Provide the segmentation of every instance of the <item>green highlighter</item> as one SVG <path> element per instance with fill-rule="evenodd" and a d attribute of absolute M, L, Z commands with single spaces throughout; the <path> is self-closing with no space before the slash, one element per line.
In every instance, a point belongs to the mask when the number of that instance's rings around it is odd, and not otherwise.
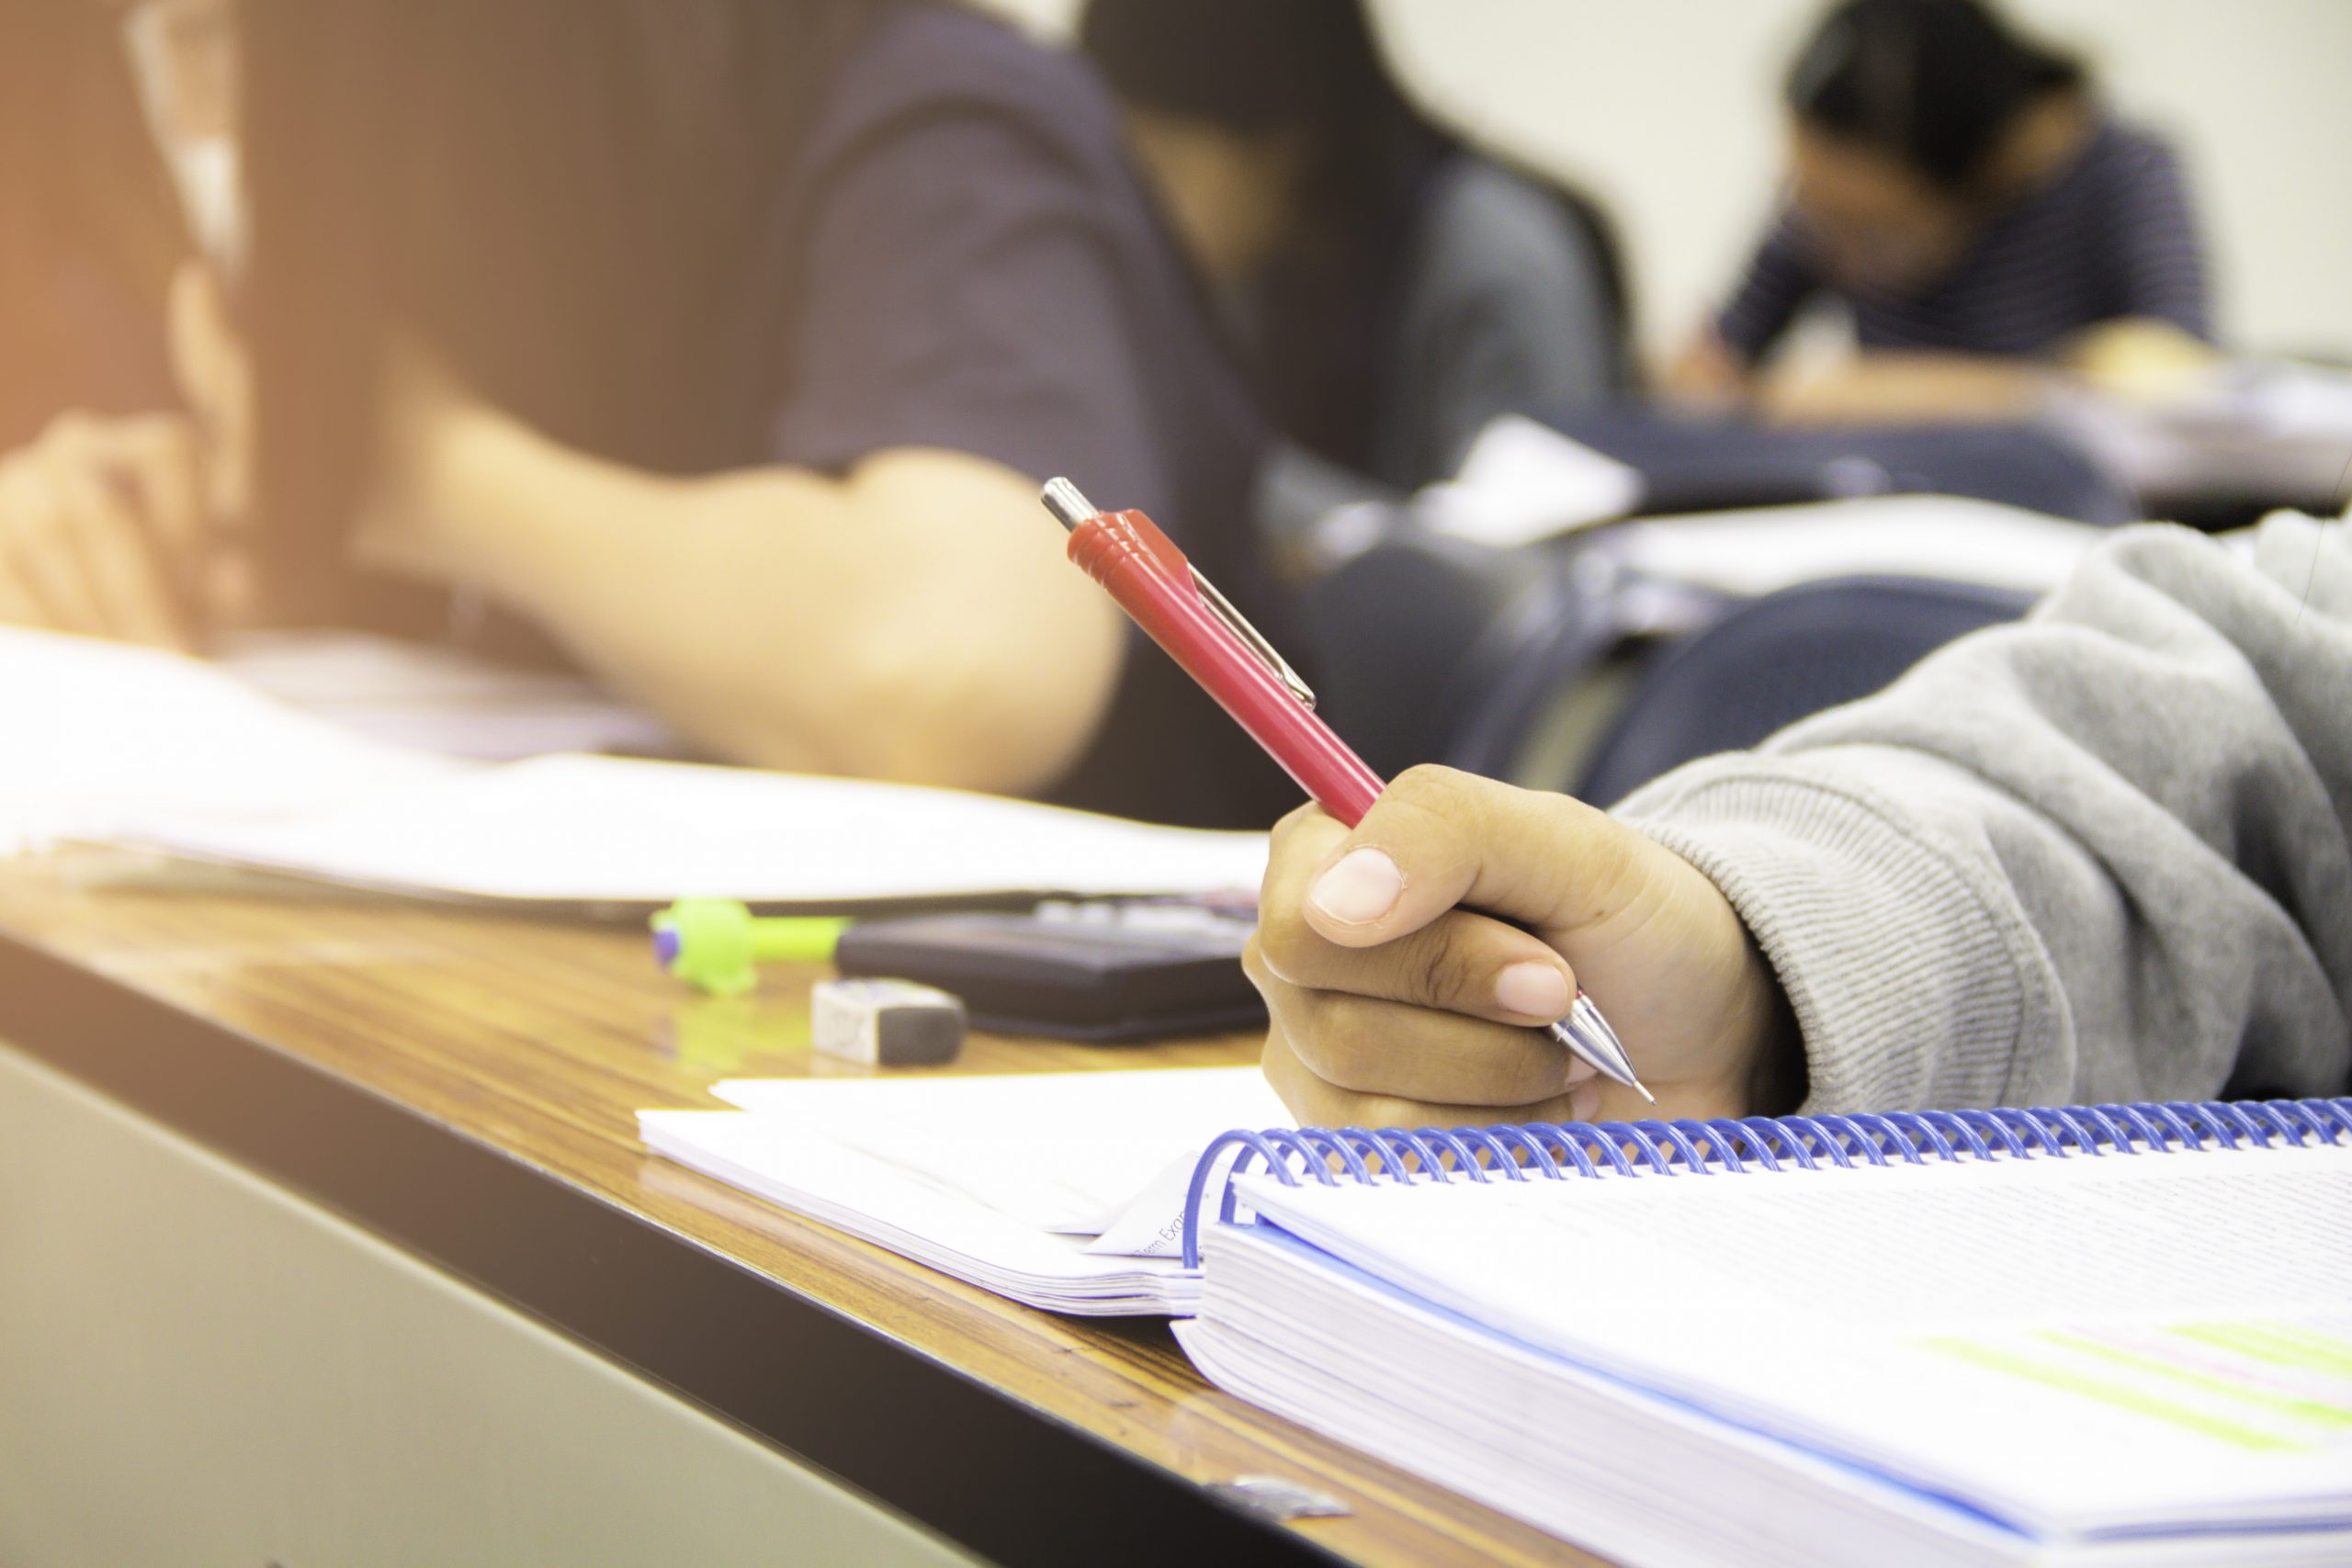
<path fill-rule="evenodd" d="M 754 988 L 758 963 L 820 963 L 831 961 L 839 937 L 851 921 L 843 917 L 755 917 L 741 901 L 698 898 L 680 900 L 651 917 L 656 959 L 668 974 L 705 992 L 723 996 L 740 995 Z"/>

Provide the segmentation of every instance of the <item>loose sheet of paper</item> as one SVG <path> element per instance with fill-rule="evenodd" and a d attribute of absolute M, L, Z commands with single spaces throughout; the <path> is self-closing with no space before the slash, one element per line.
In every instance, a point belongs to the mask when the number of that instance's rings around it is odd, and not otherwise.
<path fill-rule="evenodd" d="M 1454 480 L 1428 487 L 1417 498 L 1417 511 L 1437 532 L 1498 547 L 1525 545 L 1628 514 L 1638 506 L 1645 484 L 1638 470 L 1543 424 L 1521 415 L 1503 415 L 1490 422 L 1475 439 Z"/>

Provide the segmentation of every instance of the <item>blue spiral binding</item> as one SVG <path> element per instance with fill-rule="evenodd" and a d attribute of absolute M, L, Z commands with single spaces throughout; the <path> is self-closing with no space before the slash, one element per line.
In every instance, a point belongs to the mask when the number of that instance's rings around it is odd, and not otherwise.
<path fill-rule="evenodd" d="M 1201 1215 L 1211 1181 L 1220 1183 L 1216 1219 L 1229 1224 L 1235 1214 L 1234 1179 L 1260 1164 L 1285 1186 L 1361 1184 L 1507 1180 L 1634 1178 L 1645 1175 L 1721 1174 L 1906 1163 L 2175 1152 L 2352 1142 L 2352 1098 L 2251 1102 L 2173 1102 L 1731 1119 L 1515 1124 L 1455 1128 L 1234 1130 L 1216 1138 L 1197 1163 L 1188 1187 L 1182 1231 L 1184 1264 L 1198 1268 Z"/>
<path fill-rule="evenodd" d="M 1820 1119 L 1792 1116 L 1780 1119 L 1783 1132 L 1803 1165 L 1811 1169 L 1814 1163 L 1807 1156 L 1826 1156 L 1834 1166 L 1849 1168 L 1852 1162 L 1844 1146 Z"/>

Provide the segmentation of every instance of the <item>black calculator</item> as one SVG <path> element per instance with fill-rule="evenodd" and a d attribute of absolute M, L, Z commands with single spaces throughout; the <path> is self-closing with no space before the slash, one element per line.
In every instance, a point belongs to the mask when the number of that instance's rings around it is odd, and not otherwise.
<path fill-rule="evenodd" d="M 960 996 L 975 1027 L 1002 1032 L 1039 1034 L 1090 1043 L 1134 1043 L 1265 1025 L 1264 1005 L 1241 968 L 1240 954 L 1254 925 L 1254 907 L 1165 900 L 1047 902 L 1030 911 L 948 913 L 863 920 L 842 932 L 834 960 L 842 976 L 902 977 Z"/>

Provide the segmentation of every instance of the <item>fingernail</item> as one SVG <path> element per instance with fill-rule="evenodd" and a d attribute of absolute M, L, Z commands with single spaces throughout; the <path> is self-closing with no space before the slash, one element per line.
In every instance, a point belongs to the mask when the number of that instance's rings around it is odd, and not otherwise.
<path fill-rule="evenodd" d="M 1588 1122 L 1593 1119 L 1599 1109 L 1601 1089 L 1597 1082 L 1589 1081 L 1570 1091 L 1569 1106 L 1572 1121 Z"/>
<path fill-rule="evenodd" d="M 1570 1056 L 1564 1078 L 1566 1085 L 1570 1088 L 1591 1081 L 1599 1076 L 1599 1069 L 1592 1064 L 1580 1057 Z"/>
<path fill-rule="evenodd" d="M 1573 1001 L 1565 977 L 1554 967 L 1534 961 L 1510 964 L 1499 973 L 1495 985 L 1495 998 L 1502 1010 L 1551 1021 L 1566 1015 Z"/>
<path fill-rule="evenodd" d="M 1367 847 L 1356 849 L 1323 874 L 1309 892 L 1309 901 L 1332 921 L 1352 925 L 1367 924 L 1384 917 L 1396 906 L 1403 889 L 1403 876 L 1392 859 L 1380 849 Z"/>

